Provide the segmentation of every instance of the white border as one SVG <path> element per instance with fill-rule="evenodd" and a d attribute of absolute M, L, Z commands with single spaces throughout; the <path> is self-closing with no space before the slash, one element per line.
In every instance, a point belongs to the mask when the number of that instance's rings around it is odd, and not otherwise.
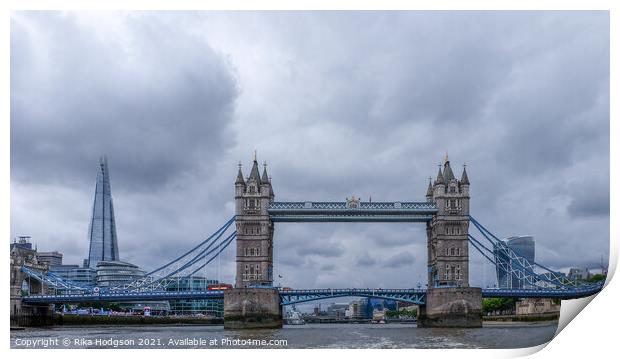
<path fill-rule="evenodd" d="M 312 9 L 350 9 L 352 3 L 347 1 L 306 0 L 294 1 L 275 0 L 251 1 L 228 1 L 152 0 L 130 1 L 112 0 L 93 4 L 77 0 L 51 1 L 39 0 L 28 0 L 18 1 L 10 0 L 2 3 L 2 15 L 0 19 L 0 35 L 4 51 L 2 58 L 4 73 L 0 101 L 2 120 L 0 130 L 2 185 L 3 206 L 0 222 L 5 238 L 9 238 L 10 208 L 10 158 L 9 154 L 10 114 L 9 106 L 10 72 L 8 51 L 10 40 L 10 10 L 42 9 L 135 10 L 175 10 L 198 9 L 222 10 L 287 9 L 295 10 Z M 618 283 L 611 283 L 557 337 L 546 346 L 515 350 L 416 350 L 415 354 L 407 350 L 392 351 L 387 355 L 406 356 L 425 354 L 441 357 L 510 357 L 527 355 L 540 350 L 537 356 L 548 357 L 596 356 L 614 352 L 616 335 L 614 331 L 617 300 L 619 296 Z M 356 9 L 366 9 L 473 10 L 483 9 L 498 10 L 549 10 L 553 9 L 576 10 L 610 10 L 611 24 L 611 64 L 618 64 L 618 2 L 611 0 L 572 1 L 568 0 L 476 1 L 438 1 L 434 2 L 386 0 L 382 1 L 359 1 L 354 2 Z M 120 354 L 124 356 L 135 355 L 134 350 L 111 351 L 89 350 L 54 350 L 42 352 L 38 351 L 11 352 L 6 355 L 35 355 L 71 357 L 100 357 Z M 618 192 L 612 185 L 610 214 L 611 232 L 610 265 L 610 277 L 615 270 L 618 259 L 618 225 L 614 223 L 618 212 Z M 616 141 L 618 132 L 616 104 L 611 100 L 610 124 L 611 142 L 611 183 L 618 183 L 618 145 Z M 321 354 L 335 355 L 342 354 L 340 350 L 302 351 L 283 351 L 271 350 L 231 352 L 227 350 L 225 355 L 279 356 L 286 355 L 307 356 Z M 177 350 L 156 351 L 152 350 L 147 352 L 135 352 L 153 356 L 165 355 L 204 356 L 205 351 Z M 618 73 L 612 65 L 610 99 L 618 99 Z M 586 300 L 563 302 L 563 316 L 568 309 L 573 315 Z M 8 286 L 8 256 L 4 256 L 4 272 L 0 279 L 0 286 L 7 292 Z M 2 311 L 0 315 L 5 319 L 4 331 L 7 345 L 4 349 L 9 350 L 9 339 L 8 312 Z M 350 350 L 345 354 L 358 355 L 377 355 L 366 350 L 354 352 Z M 217 351 L 208 351 L 208 355 L 220 355 L 225 353 Z M 8 295 L 4 295 L 5 308 L 9 308 Z"/>

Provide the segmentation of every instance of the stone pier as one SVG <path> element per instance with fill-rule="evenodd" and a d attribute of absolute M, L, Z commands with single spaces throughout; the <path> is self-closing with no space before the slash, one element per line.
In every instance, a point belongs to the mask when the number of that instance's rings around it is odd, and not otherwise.
<path fill-rule="evenodd" d="M 420 312 L 418 316 L 418 327 L 450 327 L 473 328 L 482 326 L 482 292 L 481 288 L 466 287 L 456 287 L 452 288 L 429 288 L 426 295 L 426 305 L 420 307 Z"/>
<path fill-rule="evenodd" d="M 224 291 L 224 329 L 231 329 L 275 328 L 281 328 L 283 324 L 279 293 L 276 289 L 268 288 L 236 288 Z"/>

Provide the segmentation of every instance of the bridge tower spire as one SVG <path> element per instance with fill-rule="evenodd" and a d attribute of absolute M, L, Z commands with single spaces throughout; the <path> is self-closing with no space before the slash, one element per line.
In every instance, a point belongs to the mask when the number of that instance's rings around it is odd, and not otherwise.
<path fill-rule="evenodd" d="M 267 211 L 269 205 L 274 199 L 274 193 L 266 171 L 266 164 L 261 178 L 255 151 L 252 167 L 248 179 L 244 181 L 240 168 L 235 185 L 235 207 L 237 236 L 236 273 L 235 287 L 244 288 L 255 286 L 271 286 L 273 282 L 273 231 L 274 227 Z"/>

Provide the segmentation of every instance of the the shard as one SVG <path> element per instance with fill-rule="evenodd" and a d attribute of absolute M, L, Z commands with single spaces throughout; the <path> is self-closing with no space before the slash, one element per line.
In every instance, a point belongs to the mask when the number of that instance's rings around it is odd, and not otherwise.
<path fill-rule="evenodd" d="M 98 261 L 118 261 L 119 259 L 117 238 L 112 198 L 111 193 L 110 181 L 107 158 L 103 156 L 100 160 L 96 183 L 95 194 L 89 229 L 89 248 L 88 267 L 92 268 L 96 268 Z"/>

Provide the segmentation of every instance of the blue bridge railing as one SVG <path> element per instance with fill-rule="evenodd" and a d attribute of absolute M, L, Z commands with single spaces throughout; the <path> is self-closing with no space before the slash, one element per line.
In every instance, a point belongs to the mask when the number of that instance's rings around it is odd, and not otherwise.
<path fill-rule="evenodd" d="M 41 295 L 30 295 L 22 297 L 25 303 L 72 303 L 101 301 L 106 302 L 121 301 L 193 299 L 223 299 L 225 290 L 195 290 L 174 292 L 168 291 L 107 293 L 95 294 L 91 293 L 77 294 Z M 390 289 L 354 288 L 336 289 L 329 288 L 327 289 L 303 289 L 279 290 L 282 305 L 287 305 L 341 297 L 365 297 L 387 299 L 421 305 L 425 304 L 427 291 L 423 289 Z M 560 289 L 510 289 L 490 288 L 482 289 L 482 296 L 486 298 L 491 297 L 540 298 L 575 299 L 590 296 L 599 292 L 603 286 L 603 281 L 586 288 Z"/>

